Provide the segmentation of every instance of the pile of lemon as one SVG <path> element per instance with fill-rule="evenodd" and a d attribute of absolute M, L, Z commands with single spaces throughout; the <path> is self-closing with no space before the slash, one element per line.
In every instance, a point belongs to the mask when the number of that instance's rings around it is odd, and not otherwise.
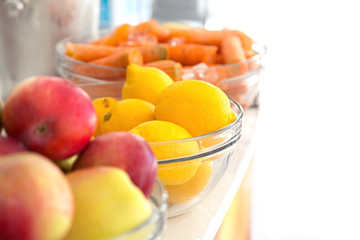
<path fill-rule="evenodd" d="M 164 144 L 165 141 L 185 139 L 210 133 L 220 129 L 235 121 L 237 116 L 231 109 L 229 100 L 225 93 L 215 86 L 206 82 L 197 80 L 186 80 L 175 82 L 165 73 L 159 69 L 148 67 L 142 67 L 131 63 L 127 68 L 126 79 L 122 91 L 122 100 L 108 97 L 94 99 L 93 103 L 98 116 L 98 124 L 94 137 L 113 131 L 129 131 L 139 135 L 149 142 L 158 160 L 171 159 L 195 154 L 201 151 L 201 145 L 196 141 L 186 141 L 173 144 Z M 196 160 L 164 164 L 159 164 L 158 177 L 167 188 L 170 202 L 175 203 L 185 202 L 196 196 L 206 185 L 211 175 L 212 165 L 210 161 Z"/>

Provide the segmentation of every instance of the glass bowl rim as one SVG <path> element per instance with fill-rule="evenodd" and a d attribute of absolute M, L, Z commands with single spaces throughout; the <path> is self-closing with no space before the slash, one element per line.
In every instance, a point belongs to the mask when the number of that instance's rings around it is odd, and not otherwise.
<path fill-rule="evenodd" d="M 148 144 L 152 147 L 157 146 L 163 146 L 183 143 L 201 140 L 225 132 L 241 122 L 243 118 L 244 111 L 241 105 L 231 98 L 228 98 L 231 103 L 235 106 L 239 113 L 238 114 L 236 120 L 222 128 L 212 132 L 198 136 L 192 137 L 190 138 L 158 142 L 151 142 Z M 183 162 L 200 158 L 208 156 L 221 151 L 232 145 L 236 142 L 235 142 L 221 146 L 211 150 L 196 153 L 191 155 L 179 157 L 168 159 L 158 160 L 158 164 L 165 164 L 179 162 Z M 235 138 L 233 135 L 231 139 Z M 241 136 L 241 129 L 240 134 Z"/>
<path fill-rule="evenodd" d="M 164 185 L 162 183 L 159 178 L 156 177 L 155 183 L 153 189 L 156 185 L 159 186 L 159 190 L 161 197 L 159 200 L 159 206 L 156 206 L 151 215 L 141 223 L 133 228 L 127 231 L 120 234 L 114 236 L 109 239 L 110 240 L 115 239 L 121 237 L 125 237 L 130 236 L 140 230 L 143 229 L 158 218 L 161 218 L 161 212 L 164 211 L 166 215 L 166 213 L 168 197 L 168 195 Z M 156 231 L 156 235 L 158 232 L 160 231 Z M 166 218 L 165 216 L 165 220 L 166 222 Z M 150 197 L 151 199 L 151 194 Z"/>

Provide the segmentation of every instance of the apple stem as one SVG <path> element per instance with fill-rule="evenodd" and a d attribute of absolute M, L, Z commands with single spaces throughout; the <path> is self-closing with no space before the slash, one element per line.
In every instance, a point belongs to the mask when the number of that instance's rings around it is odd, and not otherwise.
<path fill-rule="evenodd" d="M 48 131 L 49 129 L 48 125 L 44 124 L 40 124 L 36 129 L 36 134 L 39 135 L 45 135 Z"/>

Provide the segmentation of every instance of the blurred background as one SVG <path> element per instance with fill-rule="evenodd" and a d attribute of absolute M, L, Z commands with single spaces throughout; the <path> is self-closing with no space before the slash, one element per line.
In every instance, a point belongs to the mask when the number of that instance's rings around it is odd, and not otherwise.
<path fill-rule="evenodd" d="M 182 17 L 211 29 L 217 29 L 225 26 L 242 30 L 258 42 L 264 43 L 267 47 L 265 70 L 260 85 L 260 107 L 255 152 L 251 177 L 251 224 L 250 239 L 258 240 L 307 239 L 360 239 L 359 227 L 360 223 L 360 167 L 359 138 L 360 134 L 358 106 L 360 102 L 360 75 L 359 71 L 360 35 L 357 25 L 360 21 L 360 16 L 353 0 L 336 1 L 307 0 L 301 1 L 269 0 L 231 0 L 215 1 L 208 0 L 208 8 L 204 10 L 204 1 L 154 1 L 164 6 L 154 10 L 155 17 L 181 20 Z M 163 14 L 163 10 L 169 3 L 189 6 L 183 8 L 177 7 L 174 13 Z"/>
<path fill-rule="evenodd" d="M 250 213 L 250 233 L 243 238 L 239 235 L 236 239 L 271 240 L 360 239 L 360 152 L 359 148 L 360 122 L 359 106 L 360 102 L 360 33 L 358 25 L 360 21 L 360 14 L 355 0 L 307 0 L 299 1 L 289 0 L 149 0 L 99 0 L 100 7 L 94 12 L 85 12 L 84 19 L 90 14 L 92 20 L 95 15 L 101 29 L 112 28 L 122 23 L 134 24 L 153 18 L 159 21 L 178 21 L 211 29 L 232 28 L 242 30 L 256 41 L 267 45 L 267 54 L 265 60 L 265 70 L 260 83 L 259 114 L 255 139 L 256 145 L 248 185 L 251 195 L 250 202 L 247 209 Z M 11 39 L 13 30 L 5 20 L 6 9 L 4 3 L 13 1 L 1 0 L 0 23 L 0 46 L 4 46 L 6 41 L 15 44 L 22 44 Z M 12 73 L 6 72 L 14 65 L 16 60 L 5 60 L 6 48 L 0 47 L 0 78 L 5 79 L 14 77 Z M 22 31 L 23 40 L 44 45 L 45 38 L 38 38 L 46 28 L 42 28 L 42 32 L 29 33 Z M 16 17 L 19 5 L 11 5 L 9 17 Z M 66 20 L 60 18 L 55 22 L 60 26 L 66 25 Z M 25 56 L 31 49 L 19 51 L 20 56 Z M 30 53 L 28 58 L 41 57 L 37 53 Z M 245 196 L 240 196 L 236 201 L 243 202 Z M 21 20 L 16 20 L 17 26 L 22 26 Z M 50 31 L 43 36 L 54 36 Z M 69 1 L 61 1 L 64 7 Z M 79 23 L 82 27 L 86 27 L 84 23 Z M 14 66 L 14 73 L 19 73 Z M 81 1 L 93 3 L 98 1 Z"/>

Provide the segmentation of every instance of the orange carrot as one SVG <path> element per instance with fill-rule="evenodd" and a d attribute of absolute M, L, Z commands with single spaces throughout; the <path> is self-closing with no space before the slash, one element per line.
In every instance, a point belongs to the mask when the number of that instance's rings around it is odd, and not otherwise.
<path fill-rule="evenodd" d="M 242 46 L 241 41 L 237 36 L 233 35 L 228 35 L 222 40 L 221 52 L 223 56 L 225 65 L 226 64 L 241 63 L 241 72 L 238 74 L 243 74 L 247 71 L 248 67 L 246 62 L 246 58 L 244 50 Z"/>
<path fill-rule="evenodd" d="M 201 28 L 188 28 L 186 29 L 176 29 L 171 31 L 170 37 L 173 38 L 178 38 L 182 39 L 186 43 L 191 43 L 209 45 L 221 46 L 221 42 L 223 37 L 225 33 L 223 30 L 209 30 Z"/>
<path fill-rule="evenodd" d="M 119 44 L 127 41 L 128 37 L 128 35 L 134 31 L 134 27 L 132 25 L 128 24 L 122 24 L 113 30 L 113 31 L 108 38 L 104 41 L 103 45 L 111 46 L 115 46 L 119 45 Z"/>
<path fill-rule="evenodd" d="M 227 30 L 227 31 L 236 36 L 240 38 L 244 51 L 250 51 L 252 50 L 253 40 L 247 35 L 243 32 L 238 30 Z"/>
<path fill-rule="evenodd" d="M 215 46 L 206 46 L 198 44 L 179 44 L 174 46 L 168 45 L 169 47 L 169 59 L 176 61 L 182 64 L 183 65 L 195 65 L 199 63 L 203 63 L 210 64 L 215 63 L 217 49 L 219 49 Z"/>
<path fill-rule="evenodd" d="M 216 86 L 219 86 L 222 81 L 229 78 L 240 75 L 236 72 L 236 69 L 241 69 L 236 67 L 235 65 L 240 65 L 238 64 L 227 65 L 219 64 L 210 64 L 206 67 L 208 68 L 200 69 L 195 68 L 197 67 L 191 66 L 184 66 L 183 68 L 182 77 L 185 78 L 189 78 L 206 81 Z"/>
<path fill-rule="evenodd" d="M 114 47 L 98 45 L 88 44 L 79 44 L 68 42 L 66 45 L 66 52 L 65 54 L 77 60 L 88 62 L 91 61 L 108 56 L 115 53 L 119 52 L 123 52 L 127 50 L 127 48 L 119 47 Z"/>
<path fill-rule="evenodd" d="M 158 61 L 150 62 L 146 64 L 144 64 L 144 66 L 149 67 L 154 67 L 160 69 L 166 73 L 168 75 L 175 81 L 179 81 L 181 79 L 181 75 L 182 65 L 179 63 L 172 60 L 160 60 Z"/>
<path fill-rule="evenodd" d="M 215 63 L 218 64 L 224 64 L 224 62 L 223 55 L 221 54 L 216 54 Z"/>
<path fill-rule="evenodd" d="M 165 42 L 169 39 L 170 35 L 170 31 L 166 28 L 159 24 L 156 20 L 152 19 L 147 21 L 146 21 L 135 26 L 135 31 L 138 32 L 146 33 L 154 35 L 158 38 L 159 42 Z"/>
<path fill-rule="evenodd" d="M 103 36 L 98 38 L 90 42 L 90 44 L 99 45 L 103 45 L 104 42 L 108 40 L 107 39 L 111 36 L 109 35 L 105 35 Z"/>
<path fill-rule="evenodd" d="M 133 33 L 128 36 L 128 41 L 120 43 L 119 46 L 127 46 L 132 47 L 147 46 L 151 45 L 153 46 L 158 44 L 158 40 L 156 36 L 151 34 L 147 34 Z"/>
<path fill-rule="evenodd" d="M 90 64 L 102 65 L 114 67 L 123 67 L 125 68 L 128 64 L 133 63 L 140 65 L 144 64 L 143 63 L 143 59 L 142 55 L 139 50 L 135 49 L 131 49 L 125 52 L 115 53 L 109 56 L 99 59 L 90 62 Z"/>
<path fill-rule="evenodd" d="M 168 46 L 162 44 L 158 44 L 158 45 L 151 46 L 153 45 L 139 47 L 135 48 L 138 49 L 140 51 L 143 56 L 143 62 L 144 64 L 160 60 L 164 60 L 168 59 L 169 54 L 168 51 Z"/>
<path fill-rule="evenodd" d="M 102 65 L 112 67 L 124 67 L 124 68 L 131 63 L 136 63 L 134 64 L 142 65 L 143 63 L 143 59 L 141 54 L 139 50 L 135 49 L 131 49 L 127 51 L 119 53 L 115 53 L 109 56 L 95 60 L 96 61 L 91 61 L 90 64 Z"/>
<path fill-rule="evenodd" d="M 228 35 L 222 40 L 221 52 L 223 56 L 224 62 L 225 64 L 229 64 L 241 62 L 246 61 L 246 58 L 244 50 L 242 46 L 241 41 L 237 36 L 233 35 Z"/>
<path fill-rule="evenodd" d="M 220 47 L 222 43 L 222 39 L 229 34 L 235 35 L 240 38 L 242 45 L 245 50 L 251 50 L 253 41 L 250 37 L 243 32 L 238 30 L 231 30 L 227 29 L 217 30 L 209 30 L 201 28 L 188 28 L 186 29 L 179 29 L 171 30 L 170 38 L 181 38 L 186 43 L 192 43 L 208 45 L 214 45 Z"/>

